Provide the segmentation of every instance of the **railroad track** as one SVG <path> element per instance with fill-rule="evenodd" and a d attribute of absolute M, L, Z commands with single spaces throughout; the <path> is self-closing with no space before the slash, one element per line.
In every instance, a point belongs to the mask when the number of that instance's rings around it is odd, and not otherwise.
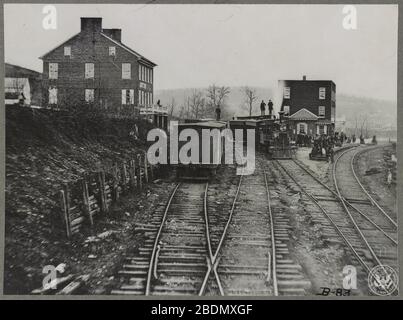
<path fill-rule="evenodd" d="M 206 258 L 208 254 L 208 244 L 205 232 L 206 228 L 203 209 L 208 187 L 208 183 L 178 183 L 171 194 L 165 208 L 155 213 L 151 224 L 142 226 L 136 230 L 145 232 L 146 239 L 138 255 L 128 258 L 119 274 L 126 277 L 126 282 L 117 290 L 113 290 L 111 294 L 148 295 L 197 295 L 203 282 L 204 276 L 208 269 Z"/>
<path fill-rule="evenodd" d="M 367 273 L 375 266 L 381 264 L 386 264 L 396 268 L 397 264 L 397 236 L 396 231 L 386 220 L 384 216 L 375 216 L 373 211 L 374 207 L 371 202 L 355 196 L 350 192 L 346 193 L 341 184 L 341 178 L 346 179 L 340 176 L 340 160 L 347 153 L 352 152 L 353 149 L 348 149 L 338 154 L 333 166 L 333 173 L 334 189 L 324 184 L 310 171 L 295 160 L 276 162 L 276 166 L 297 185 L 302 192 L 308 210 L 312 215 L 314 221 L 320 225 L 329 242 L 340 243 L 340 239 L 348 246 L 352 255 L 352 263 L 359 263 Z M 349 194 L 349 198 L 344 197 Z"/>
<path fill-rule="evenodd" d="M 266 296 L 289 295 L 304 295 L 311 283 L 304 278 L 301 266 L 290 259 L 288 248 L 288 219 L 285 211 L 278 210 L 272 203 L 270 189 L 274 187 L 272 179 L 268 179 L 266 169 L 261 167 L 251 176 L 239 176 L 236 182 L 231 183 L 225 205 L 217 208 L 215 201 L 224 191 L 217 185 L 211 186 L 207 183 L 180 183 L 176 185 L 165 207 L 161 207 L 155 214 L 150 224 L 138 226 L 137 231 L 143 231 L 146 238 L 138 254 L 128 257 L 119 274 L 123 279 L 123 283 L 111 294 L 146 295 L 243 295 Z"/>
<path fill-rule="evenodd" d="M 345 151 L 339 154 L 333 165 L 333 180 L 335 188 L 339 196 L 344 199 L 343 203 L 353 202 L 355 211 L 347 207 L 346 210 L 354 221 L 364 240 L 367 244 L 376 263 L 380 265 L 384 263 L 397 269 L 397 224 L 376 201 L 369 193 L 360 181 L 354 167 L 354 162 L 356 155 L 362 151 L 358 151 L 354 148 Z M 363 214 L 354 215 L 355 212 L 365 213 L 367 220 L 361 224 Z M 381 233 L 386 238 L 390 241 L 382 241 Z M 372 228 L 368 225 L 368 221 L 372 221 Z M 367 198 L 367 202 L 362 200 Z M 372 229 L 376 226 L 376 231 Z"/>
<path fill-rule="evenodd" d="M 260 295 L 267 296 L 278 295 L 276 267 L 274 237 L 271 229 L 272 223 L 270 208 L 270 200 L 266 190 L 265 175 L 259 174 L 240 176 L 236 194 L 229 215 L 222 233 L 214 247 L 217 264 L 217 273 L 220 279 L 222 295 Z M 254 201 L 256 195 L 260 196 L 260 201 Z"/>
<path fill-rule="evenodd" d="M 388 212 L 388 210 L 381 206 L 378 201 L 374 198 L 361 181 L 359 175 L 355 169 L 356 163 L 359 156 L 366 152 L 372 151 L 372 150 L 380 148 L 384 148 L 386 146 L 377 146 L 358 150 L 357 152 L 345 153 L 346 161 L 348 161 L 348 156 L 350 159 L 350 170 L 356 182 L 359 186 L 358 196 L 366 196 L 371 202 L 379 211 L 393 226 L 397 228 L 397 217 L 396 212 Z M 350 175 L 348 178 L 349 179 L 353 178 Z"/>

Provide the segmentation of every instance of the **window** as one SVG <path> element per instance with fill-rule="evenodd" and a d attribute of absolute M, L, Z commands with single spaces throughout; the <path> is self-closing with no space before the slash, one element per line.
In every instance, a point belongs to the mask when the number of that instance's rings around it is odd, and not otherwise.
<path fill-rule="evenodd" d="M 58 63 L 49 63 L 49 79 L 58 79 Z"/>
<path fill-rule="evenodd" d="M 88 79 L 94 78 L 94 64 L 92 63 L 85 63 L 85 78 Z"/>
<path fill-rule="evenodd" d="M 49 90 L 49 104 L 57 104 L 57 88 L 53 87 L 50 87 Z"/>
<path fill-rule="evenodd" d="M 122 89 L 122 104 L 125 105 L 133 105 L 134 103 L 134 89 Z"/>
<path fill-rule="evenodd" d="M 144 107 L 145 101 L 145 92 L 143 91 L 141 91 L 141 103 Z"/>
<path fill-rule="evenodd" d="M 300 125 L 299 123 L 299 133 L 301 134 L 305 134 L 306 133 L 305 130 L 305 124 L 301 123 Z"/>
<path fill-rule="evenodd" d="M 150 69 L 150 82 L 152 85 L 153 81 L 153 69 Z"/>
<path fill-rule="evenodd" d="M 290 99 L 290 87 L 284 87 L 284 98 L 286 99 Z"/>
<path fill-rule="evenodd" d="M 320 100 L 324 100 L 326 97 L 326 88 L 324 87 L 320 87 L 319 90 L 319 98 Z"/>
<path fill-rule="evenodd" d="M 94 102 L 94 89 L 85 89 L 85 101 L 88 103 L 90 103 Z"/>
<path fill-rule="evenodd" d="M 64 56 L 71 56 L 71 47 L 69 46 L 65 46 L 64 49 Z"/>
<path fill-rule="evenodd" d="M 290 112 L 290 106 L 284 106 L 283 109 L 285 115 L 289 114 Z"/>
<path fill-rule="evenodd" d="M 129 63 L 122 63 L 122 79 L 131 79 L 131 64 Z"/>
<path fill-rule="evenodd" d="M 318 116 L 323 117 L 325 116 L 325 106 L 319 106 L 318 111 Z"/>
<path fill-rule="evenodd" d="M 153 103 L 153 93 L 150 93 L 151 101 L 151 106 Z"/>
<path fill-rule="evenodd" d="M 116 56 L 116 47 L 114 46 L 109 46 L 109 56 Z"/>
<path fill-rule="evenodd" d="M 319 125 L 319 134 L 324 134 L 325 132 L 325 130 L 324 125 Z"/>
<path fill-rule="evenodd" d="M 142 81 L 145 81 L 145 68 L 143 65 L 142 70 Z"/>

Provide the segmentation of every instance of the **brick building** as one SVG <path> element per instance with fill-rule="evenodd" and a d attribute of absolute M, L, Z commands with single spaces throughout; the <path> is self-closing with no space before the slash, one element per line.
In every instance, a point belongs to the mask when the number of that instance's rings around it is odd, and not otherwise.
<path fill-rule="evenodd" d="M 279 88 L 282 94 L 282 98 L 281 109 L 288 118 L 294 134 L 307 134 L 311 135 L 320 134 L 333 134 L 335 127 L 336 105 L 336 86 L 334 82 L 329 80 L 306 80 L 305 75 L 302 80 L 279 80 Z"/>
<path fill-rule="evenodd" d="M 43 61 L 42 102 L 44 106 L 59 108 L 85 103 L 98 106 L 102 109 L 132 114 L 139 114 L 141 108 L 146 109 L 153 105 L 153 70 L 156 64 L 130 48 L 121 42 L 122 29 L 102 29 L 102 18 L 93 18 L 83 17 L 81 21 L 81 31 L 41 57 Z"/>

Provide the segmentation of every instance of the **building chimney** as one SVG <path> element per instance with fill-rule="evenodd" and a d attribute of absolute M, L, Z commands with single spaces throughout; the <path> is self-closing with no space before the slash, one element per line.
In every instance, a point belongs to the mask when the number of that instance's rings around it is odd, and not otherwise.
<path fill-rule="evenodd" d="M 303 75 L 303 79 L 305 82 L 306 78 L 306 75 Z"/>
<path fill-rule="evenodd" d="M 102 18 L 95 18 L 85 17 L 81 17 L 81 31 L 84 32 L 101 32 L 102 30 Z"/>
<path fill-rule="evenodd" d="M 103 29 L 103 33 L 107 36 L 111 38 L 116 41 L 121 42 L 121 29 Z"/>

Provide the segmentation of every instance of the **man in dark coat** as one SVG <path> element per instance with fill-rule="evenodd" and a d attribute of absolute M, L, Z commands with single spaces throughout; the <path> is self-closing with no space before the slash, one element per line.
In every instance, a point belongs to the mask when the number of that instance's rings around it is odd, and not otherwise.
<path fill-rule="evenodd" d="M 262 100 L 260 107 L 261 111 L 261 114 L 262 116 L 265 115 L 265 107 L 266 105 L 264 101 Z"/>
<path fill-rule="evenodd" d="M 216 111 L 216 120 L 219 121 L 220 119 L 221 114 L 221 110 L 219 106 L 218 106 L 215 111 Z"/>
<path fill-rule="evenodd" d="M 272 117 L 273 111 L 273 102 L 269 99 L 268 105 L 268 109 L 270 118 Z"/>

